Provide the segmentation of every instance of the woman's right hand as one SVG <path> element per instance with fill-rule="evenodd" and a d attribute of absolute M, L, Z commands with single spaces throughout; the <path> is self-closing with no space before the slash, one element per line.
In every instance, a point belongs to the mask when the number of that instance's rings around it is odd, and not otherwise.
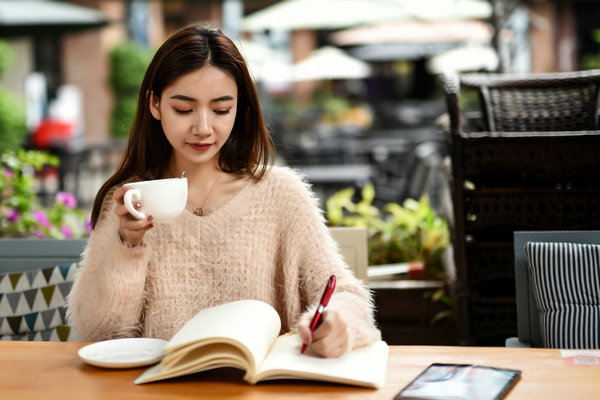
<path fill-rule="evenodd" d="M 129 187 L 123 186 L 114 191 L 113 198 L 116 203 L 115 212 L 119 218 L 120 223 L 118 233 L 122 242 L 130 247 L 135 247 L 140 245 L 145 233 L 155 225 L 152 222 L 152 216 L 148 216 L 144 219 L 137 219 L 129 213 L 124 204 L 123 198 L 127 190 L 132 189 Z M 141 202 L 137 202 L 135 205 L 136 208 L 141 208 Z"/>

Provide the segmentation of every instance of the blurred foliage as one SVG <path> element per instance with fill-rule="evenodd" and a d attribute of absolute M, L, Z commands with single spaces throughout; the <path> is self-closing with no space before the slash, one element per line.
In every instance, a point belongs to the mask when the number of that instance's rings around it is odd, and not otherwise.
<path fill-rule="evenodd" d="M 3 40 L 0 40 L 0 76 L 3 76 L 13 63 L 15 58 L 15 52 L 11 44 Z"/>
<path fill-rule="evenodd" d="M 24 106 L 20 100 L 12 93 L 0 87 L 0 153 L 11 150 L 16 151 L 22 143 L 27 133 L 25 111 Z M 10 44 L 4 40 L 0 40 L 0 76 L 2 76 L 10 67 L 14 61 L 15 55 L 14 50 Z"/>
<path fill-rule="evenodd" d="M 277 98 L 273 100 L 273 104 L 276 114 L 281 116 L 280 119 L 287 131 L 312 131 L 318 124 L 328 128 L 343 127 L 354 127 L 359 129 L 366 130 L 372 127 L 374 122 L 374 114 L 370 107 L 364 102 L 347 98 L 342 96 L 318 92 L 310 102 L 305 102 L 299 101 L 293 98 Z"/>
<path fill-rule="evenodd" d="M 121 137 L 128 137 L 134 119 L 137 106 L 137 96 L 122 96 L 115 100 L 115 106 L 114 106 L 111 124 L 111 130 L 114 136 Z"/>
<path fill-rule="evenodd" d="M 10 92 L 4 89 L 0 88 L 0 153 L 6 151 L 17 150 L 23 142 L 27 132 L 25 112 L 22 103 Z"/>
<path fill-rule="evenodd" d="M 450 244 L 449 233 L 446 221 L 435 214 L 426 194 L 420 200 L 406 199 L 403 204 L 391 203 L 386 205 L 383 212 L 372 204 L 375 197 L 375 191 L 372 184 L 368 184 L 361 190 L 361 199 L 356 202 L 352 201 L 355 194 L 354 188 L 342 189 L 326 200 L 327 219 L 332 226 L 347 226 L 366 227 L 368 236 L 369 265 L 375 265 L 417 261 L 421 261 L 425 263 L 426 272 L 431 276 L 444 279 L 445 275 L 442 259 L 443 252 Z"/>
<path fill-rule="evenodd" d="M 111 126 L 113 135 L 121 137 L 128 135 L 135 115 L 137 104 L 137 96 L 146 70 L 153 56 L 153 52 L 133 42 L 128 41 L 119 44 L 110 51 L 109 56 L 111 68 L 109 80 L 111 88 L 113 92 L 115 101 Z"/>
<path fill-rule="evenodd" d="M 360 104 L 345 97 L 333 95 L 329 95 L 318 99 L 318 105 L 321 111 L 321 115 L 320 122 L 329 125 L 338 125 L 355 126 L 364 129 L 369 129 L 373 124 L 373 118 L 372 111 L 364 104 Z"/>
<path fill-rule="evenodd" d="M 17 152 L 10 151 L 3 153 L 0 157 L 0 164 L 3 170 L 2 176 L 0 176 L 0 237 L 6 237 L 23 238 L 28 237 L 64 239 L 69 238 L 86 237 L 89 233 L 89 221 L 82 210 L 77 209 L 77 203 L 74 195 L 67 192 L 59 192 L 52 207 L 41 207 L 36 196 L 35 185 L 35 173 L 46 167 L 56 167 L 60 164 L 58 157 L 45 152 L 34 150 L 26 151 L 21 149 Z"/>
<path fill-rule="evenodd" d="M 580 69 L 600 69 L 600 54 L 586 54 L 582 55 L 580 63 Z M 591 32 L 591 36 L 596 43 L 600 44 L 600 29 L 596 29 Z"/>

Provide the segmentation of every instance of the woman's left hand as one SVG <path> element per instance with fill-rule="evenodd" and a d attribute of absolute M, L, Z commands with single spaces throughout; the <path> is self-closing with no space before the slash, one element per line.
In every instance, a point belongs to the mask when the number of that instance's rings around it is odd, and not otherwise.
<path fill-rule="evenodd" d="M 337 311 L 326 308 L 321 317 L 321 322 L 312 334 L 309 329 L 312 316 L 306 314 L 302 316 L 297 326 L 298 333 L 304 343 L 306 343 L 314 352 L 323 357 L 331 358 L 340 357 L 352 348 L 351 339 L 346 322 L 342 320 Z"/>

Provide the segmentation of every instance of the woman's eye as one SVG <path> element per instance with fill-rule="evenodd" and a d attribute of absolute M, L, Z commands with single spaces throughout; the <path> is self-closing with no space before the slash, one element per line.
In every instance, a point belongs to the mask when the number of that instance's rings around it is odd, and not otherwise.
<path fill-rule="evenodd" d="M 219 115 L 224 115 L 230 113 L 230 110 L 232 109 L 228 109 L 224 110 L 215 110 L 214 112 Z"/>
<path fill-rule="evenodd" d="M 174 111 L 179 114 L 188 114 L 192 112 L 191 108 L 190 110 L 183 110 L 175 108 L 174 107 Z"/>

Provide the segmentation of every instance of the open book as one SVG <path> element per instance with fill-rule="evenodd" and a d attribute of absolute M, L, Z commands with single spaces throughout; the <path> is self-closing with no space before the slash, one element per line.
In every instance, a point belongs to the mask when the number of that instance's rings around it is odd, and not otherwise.
<path fill-rule="evenodd" d="M 244 380 L 252 384 L 263 380 L 282 379 L 300 379 L 324 381 L 375 388 L 383 387 L 387 367 L 388 345 L 381 340 L 369 346 L 352 351 L 339 358 L 323 358 L 308 350 L 304 354 L 300 353 L 302 342 L 297 334 L 286 334 L 279 336 L 281 324 L 278 314 L 269 304 L 255 300 L 241 300 L 205 309 L 201 311 L 184 325 L 165 346 L 161 362 L 148 369 L 135 380 L 136 385 L 222 367 L 234 367 L 245 371 Z"/>

